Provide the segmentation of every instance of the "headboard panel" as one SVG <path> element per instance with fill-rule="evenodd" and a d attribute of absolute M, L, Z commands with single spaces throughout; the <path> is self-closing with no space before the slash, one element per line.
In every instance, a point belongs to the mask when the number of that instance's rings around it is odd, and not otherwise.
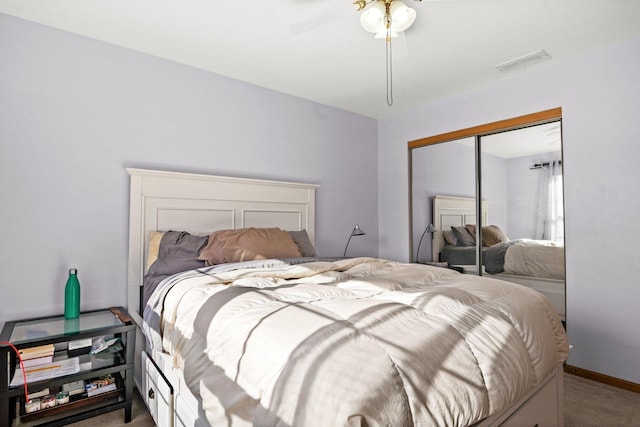
<path fill-rule="evenodd" d="M 130 182 L 129 252 L 128 271 L 128 310 L 137 322 L 142 321 L 139 315 L 140 291 L 143 281 L 149 233 L 153 231 L 179 230 L 194 233 L 210 233 L 216 230 L 255 227 L 278 227 L 290 231 L 306 229 L 313 244 L 315 235 L 315 191 L 318 185 L 262 180 L 137 169 L 129 168 Z"/>
<path fill-rule="evenodd" d="M 433 260 L 438 260 L 440 253 L 446 244 L 443 235 L 443 231 L 449 230 L 453 226 L 463 226 L 467 224 L 477 224 L 476 202 L 475 198 L 469 198 L 437 195 L 433 197 L 433 223 L 436 230 L 433 234 L 432 257 Z M 482 226 L 488 225 L 488 201 L 482 201 Z"/>

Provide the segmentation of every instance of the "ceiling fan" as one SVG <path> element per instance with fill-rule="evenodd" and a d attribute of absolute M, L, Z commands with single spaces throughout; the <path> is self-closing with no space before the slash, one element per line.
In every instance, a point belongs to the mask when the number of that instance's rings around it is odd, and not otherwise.
<path fill-rule="evenodd" d="M 357 11 L 363 11 L 360 18 L 361 24 L 364 29 L 375 34 L 375 38 L 380 39 L 388 37 L 397 37 L 399 32 L 403 31 L 410 27 L 415 20 L 416 15 L 416 11 L 408 6 L 401 0 L 354 0 L 353 5 Z M 418 2 L 423 0 L 414 0 Z"/>
<path fill-rule="evenodd" d="M 404 31 L 414 23 L 416 16 L 416 11 L 406 5 L 403 0 L 353 0 L 353 5 L 357 12 L 363 11 L 360 17 L 361 26 L 367 31 L 375 34 L 375 39 L 385 39 L 386 45 L 387 103 L 390 107 L 393 103 L 392 76 L 392 59 L 391 38 L 399 38 L 404 46 Z M 339 17 L 340 10 L 336 7 L 323 13 L 292 25 L 291 29 L 294 34 L 300 34 L 307 32 Z M 425 0 L 429 1 L 452 1 L 450 0 Z M 421 3 L 421 0 L 414 0 Z"/>
<path fill-rule="evenodd" d="M 342 11 L 337 4 L 335 6 L 324 11 L 290 25 L 290 28 L 293 33 L 299 35 L 305 33 L 321 26 L 340 17 Z M 395 2 L 394 11 L 400 9 L 400 3 L 405 4 L 400 0 L 353 0 L 353 5 L 356 11 L 360 11 L 365 10 L 362 16 L 366 16 L 366 18 L 361 18 L 361 23 L 363 19 L 367 21 L 370 27 L 380 16 L 380 10 L 384 14 L 387 3 L 390 7 Z M 448 1 L 446 0 L 425 0 L 428 1 Z M 415 11 L 413 11 L 413 16 L 415 20 Z M 414 0 L 419 2 L 423 0 Z M 408 8 L 405 6 L 406 9 L 413 10 Z"/>

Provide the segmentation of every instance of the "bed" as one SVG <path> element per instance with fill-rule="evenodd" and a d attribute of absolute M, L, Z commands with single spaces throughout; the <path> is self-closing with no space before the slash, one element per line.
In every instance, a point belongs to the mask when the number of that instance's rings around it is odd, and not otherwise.
<path fill-rule="evenodd" d="M 489 201 L 483 201 L 481 222 L 483 229 L 482 262 L 482 273 L 524 285 L 543 293 L 551 300 L 562 320 L 565 320 L 565 277 L 564 246 L 555 242 L 529 239 L 509 239 L 497 225 L 489 224 Z M 457 197 L 438 195 L 433 197 L 433 219 L 436 230 L 433 235 L 432 258 L 462 268 L 466 273 L 477 274 L 477 250 L 475 242 L 476 207 L 475 198 Z"/>
<path fill-rule="evenodd" d="M 158 283 L 150 295 L 143 295 L 152 232 L 173 230 L 191 242 L 215 230 L 227 232 L 272 228 L 294 232 L 305 231 L 312 245 L 314 236 L 315 185 L 239 179 L 131 169 L 131 197 L 129 272 L 129 309 L 142 335 L 136 382 L 158 425 L 283 425 L 420 425 L 485 426 L 534 424 L 562 426 L 562 366 L 569 348 L 559 317 L 547 298 L 527 288 L 494 279 L 460 274 L 450 269 L 371 258 L 313 258 L 236 260 L 221 264 L 204 260 L 208 265 L 170 275 Z M 208 235 L 207 248 L 217 239 Z"/>

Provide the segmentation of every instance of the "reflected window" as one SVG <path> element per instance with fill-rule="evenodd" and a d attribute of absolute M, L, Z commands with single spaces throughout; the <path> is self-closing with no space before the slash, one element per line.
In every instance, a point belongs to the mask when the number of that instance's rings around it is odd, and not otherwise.
<path fill-rule="evenodd" d="M 564 242 L 563 183 L 562 164 L 560 160 L 546 163 L 540 165 L 541 173 L 541 177 L 539 206 L 541 207 L 538 211 L 539 217 L 537 221 L 538 225 L 537 235 L 543 240 L 549 240 L 557 242 Z"/>

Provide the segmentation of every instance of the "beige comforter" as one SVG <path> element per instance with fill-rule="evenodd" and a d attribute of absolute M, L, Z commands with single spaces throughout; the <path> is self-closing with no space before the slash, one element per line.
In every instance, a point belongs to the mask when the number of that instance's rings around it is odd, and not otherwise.
<path fill-rule="evenodd" d="M 175 365 L 183 370 L 188 387 L 201 401 L 208 420 L 213 426 L 467 426 L 507 407 L 537 385 L 568 356 L 568 345 L 562 325 L 551 303 L 544 296 L 525 287 L 493 279 L 460 274 L 448 269 L 367 258 L 357 258 L 330 263 L 320 262 L 271 268 L 241 269 L 220 273 L 192 274 L 153 295 L 145 312 L 159 316 L 162 347 L 173 356 Z"/>
<path fill-rule="evenodd" d="M 506 252 L 504 262 L 504 271 L 505 273 L 525 276 L 564 280 L 565 276 L 564 246 L 551 241 L 523 240 L 512 246 L 510 246 Z"/>

